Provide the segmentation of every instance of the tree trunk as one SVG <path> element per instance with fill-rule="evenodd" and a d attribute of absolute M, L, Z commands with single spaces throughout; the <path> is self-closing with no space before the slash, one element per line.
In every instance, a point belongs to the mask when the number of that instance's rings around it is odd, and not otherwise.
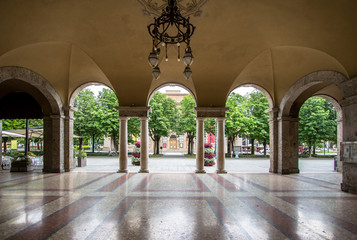
<path fill-rule="evenodd" d="M 3 144 L 4 142 L 4 153 L 8 152 L 7 151 L 7 142 L 8 138 L 6 137 L 3 138 L 4 140 Z"/>
<path fill-rule="evenodd" d="M 79 150 L 82 150 L 83 140 L 83 138 L 79 138 Z"/>
<path fill-rule="evenodd" d="M 311 157 L 311 152 L 312 144 L 310 139 L 309 146 L 309 157 Z"/>
<path fill-rule="evenodd" d="M 315 149 L 316 150 L 315 144 L 313 147 L 313 152 L 314 156 L 316 153 Z"/>
<path fill-rule="evenodd" d="M 94 147 L 95 149 L 95 144 L 94 139 L 95 141 L 95 137 L 93 134 L 92 139 L 92 150 L 93 154 L 95 150 Z"/>
<path fill-rule="evenodd" d="M 254 143 L 255 139 L 251 139 L 251 147 L 252 147 L 251 151 L 251 155 L 254 155 L 255 154 L 255 150 Z"/>
<path fill-rule="evenodd" d="M 193 153 L 194 145 L 194 140 L 193 142 L 194 136 L 191 141 L 191 155 L 193 155 L 194 151 Z"/>
<path fill-rule="evenodd" d="M 265 140 L 264 140 L 263 144 L 264 148 L 264 155 L 266 156 L 267 155 L 266 152 L 266 146 L 267 144 Z"/>
<path fill-rule="evenodd" d="M 188 150 L 187 154 L 190 155 L 191 153 L 191 138 L 189 138 L 188 145 Z"/>
<path fill-rule="evenodd" d="M 160 138 L 158 139 L 156 139 L 156 145 L 155 143 L 156 147 L 156 153 L 154 154 L 160 154 L 159 149 L 160 151 L 160 147 L 159 144 Z"/>

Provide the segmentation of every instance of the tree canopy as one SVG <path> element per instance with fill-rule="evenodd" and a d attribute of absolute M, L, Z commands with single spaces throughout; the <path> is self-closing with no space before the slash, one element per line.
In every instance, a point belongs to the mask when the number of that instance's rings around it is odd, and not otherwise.
<path fill-rule="evenodd" d="M 182 134 L 186 134 L 188 139 L 189 139 L 188 148 L 188 154 L 193 154 L 193 140 L 196 134 L 196 115 L 194 111 L 194 109 L 196 105 L 194 100 L 192 96 L 191 95 L 187 95 L 181 100 L 178 115 L 179 117 L 177 123 L 178 123 L 177 132 L 178 133 Z"/>
<path fill-rule="evenodd" d="M 320 97 L 311 97 L 301 106 L 299 114 L 300 121 L 299 122 L 299 139 L 300 143 L 306 144 L 309 148 L 311 154 L 311 147 L 315 146 L 322 141 L 328 141 L 337 142 L 337 125 L 335 121 L 336 117 L 336 113 L 331 103 L 324 99 Z"/>
<path fill-rule="evenodd" d="M 176 131 L 177 129 L 178 110 L 175 102 L 173 99 L 169 98 L 164 94 L 157 91 L 152 97 L 149 104 L 152 110 L 149 116 L 149 134 L 155 144 L 154 149 L 154 154 L 159 154 L 159 142 L 162 137 L 168 137 L 171 131 Z"/>

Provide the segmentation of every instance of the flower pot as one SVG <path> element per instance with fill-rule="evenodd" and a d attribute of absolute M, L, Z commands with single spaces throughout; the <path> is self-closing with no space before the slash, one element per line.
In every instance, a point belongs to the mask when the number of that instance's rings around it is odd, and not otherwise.
<path fill-rule="evenodd" d="M 87 166 L 87 157 L 82 157 L 84 158 L 79 157 L 77 158 L 78 162 L 78 167 L 83 167 Z"/>
<path fill-rule="evenodd" d="M 13 161 L 11 165 L 10 172 L 29 172 L 34 170 L 34 166 L 31 164 L 29 164 L 25 161 Z"/>

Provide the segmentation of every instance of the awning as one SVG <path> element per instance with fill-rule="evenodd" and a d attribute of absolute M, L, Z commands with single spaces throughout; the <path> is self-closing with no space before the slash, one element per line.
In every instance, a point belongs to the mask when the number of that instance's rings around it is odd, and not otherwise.
<path fill-rule="evenodd" d="M 14 137 L 25 138 L 25 135 L 23 135 L 11 132 L 6 131 L 2 131 L 1 136 L 4 137 Z"/>

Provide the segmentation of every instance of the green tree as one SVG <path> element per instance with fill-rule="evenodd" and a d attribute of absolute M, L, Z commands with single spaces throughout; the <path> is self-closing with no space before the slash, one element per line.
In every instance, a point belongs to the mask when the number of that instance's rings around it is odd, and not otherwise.
<path fill-rule="evenodd" d="M 233 92 L 229 96 L 226 103 L 226 107 L 229 107 L 229 109 L 226 113 L 225 130 L 225 134 L 228 139 L 229 143 L 229 147 L 228 152 L 233 151 L 233 145 L 235 140 L 237 136 L 244 137 L 248 136 L 249 132 L 251 131 L 251 127 L 253 123 L 252 117 L 246 114 L 245 106 L 246 98 L 238 94 Z"/>
<path fill-rule="evenodd" d="M 308 145 L 310 156 L 312 147 L 314 148 L 314 154 L 315 152 L 315 146 L 323 140 L 326 141 L 332 141 L 336 142 L 337 136 L 337 126 L 335 120 L 336 113 L 332 106 L 326 103 L 327 101 L 320 97 L 310 97 L 301 107 L 299 113 L 299 141 Z"/>
<path fill-rule="evenodd" d="M 115 148 L 115 151 L 118 151 L 119 128 L 119 111 L 115 108 L 119 105 L 118 100 L 115 94 L 112 90 L 107 88 L 103 88 L 98 95 L 98 110 L 96 119 L 99 119 L 99 127 L 105 135 L 110 137 L 113 144 Z"/>
<path fill-rule="evenodd" d="M 187 95 L 181 100 L 179 109 L 178 128 L 177 132 L 180 133 L 186 133 L 188 140 L 189 138 L 188 147 L 188 154 L 193 154 L 193 147 L 194 141 L 193 141 L 196 134 L 196 115 L 194 111 L 194 109 L 196 105 L 194 100 L 192 96 L 191 95 Z"/>
<path fill-rule="evenodd" d="M 254 141 L 257 140 L 264 145 L 264 155 L 266 155 L 266 146 L 269 141 L 269 114 L 266 112 L 269 108 L 269 104 L 266 98 L 262 92 L 256 90 L 251 92 L 248 97 L 246 102 L 246 109 L 248 114 L 252 117 L 253 123 L 250 128 L 248 136 L 251 140 L 252 145 L 252 149 L 251 153 L 254 154 Z"/>
<path fill-rule="evenodd" d="M 79 148 L 82 149 L 83 138 L 88 138 L 86 139 L 92 138 L 92 151 L 94 151 L 94 147 L 95 139 L 104 135 L 104 132 L 100 124 L 100 120 L 104 118 L 103 117 L 104 112 L 99 111 L 97 102 L 94 95 L 92 91 L 88 89 L 84 89 L 79 93 L 74 102 L 74 107 L 78 109 L 74 114 L 75 119 L 74 122 L 74 133 L 82 138 L 79 139 Z"/>
<path fill-rule="evenodd" d="M 161 137 L 168 137 L 170 133 L 173 129 L 177 129 L 176 123 L 177 119 L 177 108 L 174 100 L 159 92 L 156 92 L 151 99 L 149 105 L 153 109 L 149 115 L 150 120 L 149 121 L 149 134 L 154 142 L 154 154 L 159 154 L 159 148 L 160 148 L 159 144 Z"/>

